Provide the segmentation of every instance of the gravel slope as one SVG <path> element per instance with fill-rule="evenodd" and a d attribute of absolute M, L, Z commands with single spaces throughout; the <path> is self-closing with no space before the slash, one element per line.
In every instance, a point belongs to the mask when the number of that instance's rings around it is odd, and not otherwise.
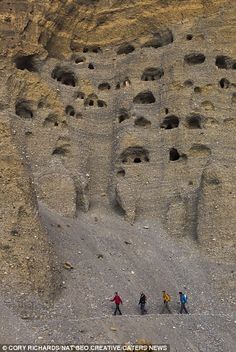
<path fill-rule="evenodd" d="M 208 258 L 199 251 L 196 245 L 188 239 L 176 240 L 167 236 L 155 219 L 138 220 L 133 227 L 124 222 L 122 218 L 105 210 L 101 211 L 93 209 L 87 214 L 80 214 L 78 219 L 64 219 L 42 207 L 41 212 L 42 219 L 47 227 L 61 262 L 64 283 L 62 291 L 53 308 L 42 312 L 41 319 L 24 321 L 22 326 L 12 339 L 17 341 L 16 334 L 26 338 L 31 331 L 31 342 L 60 343 L 96 342 L 101 343 L 115 342 L 120 343 L 129 341 L 134 342 L 139 338 L 146 338 L 153 342 L 170 343 L 172 351 L 219 351 L 230 352 L 234 350 L 236 320 L 233 294 L 228 288 L 233 280 L 234 263 L 217 262 Z M 124 303 L 122 307 L 123 316 L 112 317 L 113 305 L 109 300 L 116 289 L 121 293 Z M 179 315 L 178 290 L 185 290 L 189 297 L 189 316 Z M 162 289 L 166 289 L 172 297 L 171 306 L 173 314 L 160 315 Z M 141 291 L 146 292 L 148 299 L 148 314 L 140 317 L 137 302 Z M 69 262 L 74 268 L 70 271 L 62 267 L 65 262 Z M 8 336 L 2 331 L 0 337 L 8 341 Z M 227 278 L 229 286 L 221 285 L 222 280 Z"/>

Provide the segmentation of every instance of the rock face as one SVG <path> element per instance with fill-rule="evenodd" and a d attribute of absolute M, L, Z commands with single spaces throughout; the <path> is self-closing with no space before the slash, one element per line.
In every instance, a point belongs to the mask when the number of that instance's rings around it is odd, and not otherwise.
<path fill-rule="evenodd" d="M 16 131 L 11 129 L 11 119 L 5 114 L 1 112 L 0 117 L 1 149 L 0 164 L 1 185 L 0 183 L 0 207 L 1 229 L 0 257 L 1 263 L 0 277 L 3 286 L 17 287 L 18 291 L 25 288 L 29 289 L 43 296 L 47 297 L 54 293 L 57 287 L 57 271 L 53 257 L 53 253 L 48 242 L 47 236 L 39 221 L 37 205 L 33 182 L 30 175 L 30 166 L 27 161 L 25 153 L 18 144 L 17 138 L 15 138 Z"/>
<path fill-rule="evenodd" d="M 1 131 L 2 154 L 0 162 L 2 186 L 1 212 L 4 234 L 1 244 L 3 248 L 3 271 L 7 264 L 4 237 L 14 240 L 13 251 L 17 251 L 17 241 L 20 245 L 23 255 L 28 241 L 39 248 L 40 255 L 31 275 L 31 280 L 40 289 L 46 279 L 36 274 L 39 263 L 43 265 L 43 272 L 48 273 L 49 261 L 47 238 L 40 227 L 37 211 L 37 201 L 31 199 L 30 179 L 33 179 L 37 197 L 43 204 L 64 216 L 73 217 L 80 211 L 88 211 L 92 207 L 109 207 L 115 211 L 117 202 L 123 208 L 126 218 L 132 223 L 136 217 L 154 217 L 162 221 L 171 236 L 189 236 L 203 247 L 220 256 L 232 257 L 234 251 L 235 203 L 235 137 L 236 83 L 235 10 L 227 0 L 213 1 L 119 1 L 111 0 L 77 1 L 73 0 L 53 1 L 0 1 L 1 58 L 0 67 L 2 75 L 0 86 Z M 18 141 L 20 150 L 24 151 L 28 167 L 21 164 L 20 153 L 14 146 L 14 138 Z M 22 275 L 26 272 L 27 261 L 21 261 Z M 26 243 L 17 235 L 28 232 Z M 29 230 L 37 237 L 29 237 Z M 7 190 L 10 184 L 11 193 Z"/>

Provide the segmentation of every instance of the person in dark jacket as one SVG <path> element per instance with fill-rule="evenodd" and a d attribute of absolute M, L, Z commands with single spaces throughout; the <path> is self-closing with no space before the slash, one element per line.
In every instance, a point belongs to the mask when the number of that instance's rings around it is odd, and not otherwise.
<path fill-rule="evenodd" d="M 187 295 L 181 292 L 179 292 L 179 296 L 181 305 L 180 310 L 180 314 L 184 313 L 183 312 L 184 310 L 186 314 L 190 314 L 189 313 L 186 308 L 185 305 L 187 302 Z"/>
<path fill-rule="evenodd" d="M 116 306 L 115 310 L 113 315 L 116 315 L 117 311 L 118 311 L 121 316 L 122 314 L 119 307 L 120 304 L 123 304 L 121 297 L 118 294 L 118 292 L 115 292 L 115 294 L 113 298 L 111 300 L 113 303 L 113 300 Z"/>
<path fill-rule="evenodd" d="M 141 293 L 139 303 L 141 311 L 141 313 L 142 315 L 146 313 L 147 313 L 147 312 L 145 308 L 146 300 L 146 295 L 143 293 Z"/>

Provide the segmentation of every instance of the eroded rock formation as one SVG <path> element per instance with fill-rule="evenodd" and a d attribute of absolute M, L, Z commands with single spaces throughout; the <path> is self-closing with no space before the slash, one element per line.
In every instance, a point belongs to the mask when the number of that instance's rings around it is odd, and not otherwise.
<path fill-rule="evenodd" d="M 77 1 L 73 0 L 55 1 L 0 1 L 1 37 L 1 81 L 0 85 L 1 141 L 4 145 L 1 160 L 1 208 L 4 233 L 1 246 L 9 246 L 8 241 L 14 239 L 13 251 L 17 251 L 18 232 L 36 233 L 37 242 L 27 235 L 33 246 L 41 246 L 39 260 L 47 274 L 49 256 L 43 248 L 47 242 L 39 225 L 36 202 L 25 200 L 30 194 L 30 179 L 34 179 L 34 185 L 38 200 L 61 215 L 73 217 L 81 210 L 88 211 L 90 206 L 108 206 L 113 209 L 118 201 L 131 223 L 136 217 L 151 216 L 160 219 L 172 236 L 188 236 L 210 250 L 218 247 L 217 255 L 231 256 L 234 250 L 235 188 L 235 106 L 236 85 L 235 10 L 227 0 L 209 1 L 107 1 Z M 23 166 L 12 141 L 9 123 L 26 157 L 28 167 Z M 39 289 L 45 278 L 36 276 L 37 262 L 31 279 Z M 28 264 L 28 258 L 22 265 L 22 274 Z M 21 240 L 22 254 L 26 243 Z M 10 181 L 11 193 L 6 190 Z M 28 225 L 23 221 L 27 213 Z"/>

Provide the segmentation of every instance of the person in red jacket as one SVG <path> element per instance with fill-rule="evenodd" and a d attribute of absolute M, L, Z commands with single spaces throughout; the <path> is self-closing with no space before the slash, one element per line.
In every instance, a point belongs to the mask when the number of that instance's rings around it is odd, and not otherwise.
<path fill-rule="evenodd" d="M 116 315 L 117 311 L 118 311 L 121 316 L 122 314 L 119 307 L 120 304 L 123 304 L 121 297 L 118 295 L 118 292 L 115 292 L 115 296 L 114 296 L 112 300 L 111 298 L 112 303 L 114 301 L 116 305 L 115 312 L 114 310 L 114 315 Z"/>

